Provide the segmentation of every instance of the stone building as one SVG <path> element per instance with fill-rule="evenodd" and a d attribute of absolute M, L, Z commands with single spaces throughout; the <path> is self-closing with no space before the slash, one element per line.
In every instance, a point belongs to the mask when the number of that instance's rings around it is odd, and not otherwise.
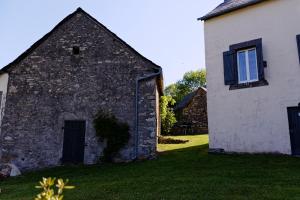
<path fill-rule="evenodd" d="M 192 92 L 184 97 L 182 101 L 181 101 L 175 106 L 174 111 L 176 115 L 177 122 L 174 126 L 172 131 L 172 134 L 180 135 L 183 134 L 197 134 L 206 133 L 208 132 L 207 113 L 206 88 L 201 87 L 196 90 L 197 91 Z"/>
<path fill-rule="evenodd" d="M 22 169 L 33 169 L 61 165 L 65 161 L 77 163 L 92 164 L 97 163 L 105 145 L 96 135 L 93 126 L 93 119 L 100 109 L 111 113 L 117 117 L 120 121 L 128 123 L 130 127 L 130 140 L 127 146 L 120 151 L 117 160 L 127 161 L 142 158 L 151 158 L 155 156 L 156 150 L 157 135 L 160 131 L 159 108 L 159 97 L 162 93 L 163 83 L 161 68 L 141 55 L 95 19 L 79 7 L 75 12 L 66 17 L 52 30 L 33 45 L 15 60 L 1 70 L 0 81 L 0 88 L 2 92 L 1 111 L 1 135 L 0 139 L 1 151 L 1 162 L 10 162 Z"/>

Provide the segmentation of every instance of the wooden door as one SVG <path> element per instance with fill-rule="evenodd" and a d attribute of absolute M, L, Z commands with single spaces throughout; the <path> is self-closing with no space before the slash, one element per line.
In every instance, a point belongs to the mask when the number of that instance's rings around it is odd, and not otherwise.
<path fill-rule="evenodd" d="M 289 109 L 288 107 L 288 111 L 289 127 L 291 144 L 292 155 L 300 155 L 300 107 L 290 107 Z"/>
<path fill-rule="evenodd" d="M 83 163 L 84 158 L 85 128 L 85 121 L 65 121 L 64 130 L 63 154 L 62 162 L 64 163 L 72 163 L 74 164 Z"/>

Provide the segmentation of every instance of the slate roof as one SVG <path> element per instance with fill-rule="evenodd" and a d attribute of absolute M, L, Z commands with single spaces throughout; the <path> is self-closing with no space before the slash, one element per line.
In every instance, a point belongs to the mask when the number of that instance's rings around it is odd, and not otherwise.
<path fill-rule="evenodd" d="M 192 92 L 187 95 L 179 102 L 178 102 L 174 108 L 175 112 L 176 110 L 180 110 L 184 108 L 192 101 L 193 97 L 197 94 L 198 90 L 202 89 L 203 90 L 206 92 L 207 91 L 206 88 L 200 87 L 200 88 Z"/>
<path fill-rule="evenodd" d="M 222 3 L 213 10 L 204 16 L 200 18 L 197 19 L 200 20 L 206 20 L 222 15 L 236 10 L 250 6 L 256 4 L 266 1 L 268 0 L 224 0 L 224 2 Z"/>

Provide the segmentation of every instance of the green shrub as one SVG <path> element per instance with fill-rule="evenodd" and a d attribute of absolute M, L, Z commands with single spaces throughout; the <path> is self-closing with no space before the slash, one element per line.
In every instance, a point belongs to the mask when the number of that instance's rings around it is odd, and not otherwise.
<path fill-rule="evenodd" d="M 168 138 L 160 136 L 158 138 L 158 143 L 161 144 L 184 144 L 188 142 L 190 141 L 188 140 L 184 140 L 178 139 Z"/>
<path fill-rule="evenodd" d="M 107 113 L 103 111 L 99 111 L 94 120 L 94 127 L 96 131 L 96 133 L 101 140 L 106 139 L 107 144 L 104 150 L 104 157 L 103 157 L 105 161 L 111 161 L 113 157 L 115 157 L 122 147 L 123 147 L 128 143 L 130 136 L 128 123 L 121 122 L 113 115 Z"/>
<path fill-rule="evenodd" d="M 64 181 L 63 179 L 58 179 L 56 183 L 55 182 L 56 178 L 52 178 L 50 177 L 48 178 L 43 178 L 43 180 L 39 182 L 40 185 L 35 187 L 42 189 L 42 192 L 37 195 L 35 199 L 36 200 L 62 200 L 64 196 L 63 197 L 63 193 L 64 189 L 72 189 L 75 187 L 73 186 L 67 186 L 68 180 Z M 56 189 L 54 188 L 56 187 Z M 55 184 L 55 187 L 54 186 Z"/>
<path fill-rule="evenodd" d="M 170 96 L 162 96 L 160 99 L 160 106 L 161 124 L 161 134 L 164 135 L 168 135 L 170 132 L 172 128 L 177 121 L 174 113 L 172 108 L 170 107 L 174 106 L 175 102 L 175 100 Z"/>

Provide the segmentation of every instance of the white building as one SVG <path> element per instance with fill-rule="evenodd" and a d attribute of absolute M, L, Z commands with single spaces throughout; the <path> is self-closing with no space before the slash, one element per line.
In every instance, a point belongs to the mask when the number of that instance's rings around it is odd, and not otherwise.
<path fill-rule="evenodd" d="M 210 149 L 221 150 L 228 152 L 269 153 L 276 153 L 300 155 L 300 35 L 300 0 L 225 0 L 222 4 L 200 19 L 204 21 L 205 33 L 205 44 L 207 75 L 207 85 L 208 119 L 210 143 Z"/>

